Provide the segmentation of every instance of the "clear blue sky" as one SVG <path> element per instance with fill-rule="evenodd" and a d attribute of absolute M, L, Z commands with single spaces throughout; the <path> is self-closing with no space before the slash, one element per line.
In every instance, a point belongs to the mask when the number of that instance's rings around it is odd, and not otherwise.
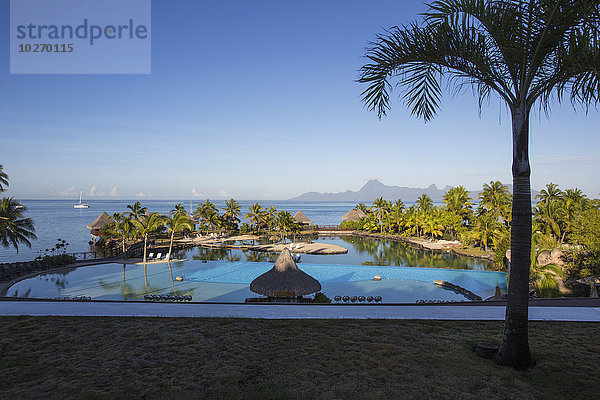
<path fill-rule="evenodd" d="M 81 187 L 87 199 L 115 195 L 120 198 L 189 198 L 193 192 L 199 198 L 284 199 L 309 191 L 334 192 L 359 188 L 370 178 L 380 179 L 384 184 L 416 187 L 458 185 L 477 190 L 492 179 L 510 183 L 511 145 L 510 121 L 505 109 L 494 98 L 478 117 L 476 102 L 469 91 L 461 96 L 446 95 L 438 118 L 427 124 L 411 117 L 401 102 L 395 102 L 391 114 L 380 121 L 360 103 L 361 84 L 355 83 L 367 44 L 383 29 L 415 20 L 424 9 L 423 1 L 357 1 L 349 0 L 259 1 L 229 1 L 157 0 L 152 2 L 152 73 L 148 75 L 9 75 L 9 1 L 0 4 L 2 36 L 0 86 L 0 162 L 10 177 L 10 196 L 29 198 L 76 198 Z M 551 180 L 564 189 L 576 185 L 595 198 L 600 191 L 600 112 L 574 112 L 568 103 L 553 108 L 549 118 L 536 112 L 531 123 L 532 186 L 538 190 Z"/>

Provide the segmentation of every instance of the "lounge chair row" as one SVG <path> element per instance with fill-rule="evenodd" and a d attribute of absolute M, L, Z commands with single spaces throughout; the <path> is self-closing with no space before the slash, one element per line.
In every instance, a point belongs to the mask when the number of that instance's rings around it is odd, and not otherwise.
<path fill-rule="evenodd" d="M 56 265 L 50 263 L 46 263 L 41 261 L 31 261 L 29 262 L 20 262 L 14 263 L 0 264 L 0 281 L 6 281 L 29 273 L 51 269 L 56 267 Z"/>
<path fill-rule="evenodd" d="M 91 297 L 89 296 L 65 296 L 63 297 L 58 297 L 54 298 L 54 300 L 58 300 L 75 301 L 91 301 Z"/>
<path fill-rule="evenodd" d="M 155 258 L 153 252 L 152 252 L 148 254 L 147 259 L 148 260 L 167 260 L 169 255 L 169 253 L 165 253 L 164 257 L 162 253 L 157 253 Z"/>
<path fill-rule="evenodd" d="M 366 302 L 381 302 L 383 297 L 379 296 L 342 296 L 337 295 L 333 297 L 336 302 L 344 301 L 343 302 Z"/>
<path fill-rule="evenodd" d="M 144 299 L 150 301 L 191 301 L 193 296 L 189 295 L 146 295 L 145 294 Z"/>

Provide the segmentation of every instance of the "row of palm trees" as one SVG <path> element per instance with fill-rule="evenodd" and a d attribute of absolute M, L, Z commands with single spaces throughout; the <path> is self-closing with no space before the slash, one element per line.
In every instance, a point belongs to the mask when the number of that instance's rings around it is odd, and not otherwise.
<path fill-rule="evenodd" d="M 136 202 L 132 205 L 128 205 L 126 212 L 112 214 L 113 222 L 107 225 L 103 230 L 103 234 L 112 237 L 117 237 L 121 240 L 123 253 L 126 257 L 127 251 L 127 241 L 130 239 L 136 240 L 143 237 L 144 246 L 143 263 L 147 263 L 147 249 L 148 239 L 150 235 L 162 233 L 166 230 L 170 237 L 169 250 L 167 254 L 167 261 L 169 261 L 171 256 L 175 232 L 190 232 L 194 230 L 194 223 L 192 219 L 185 211 L 181 204 L 176 205 L 169 215 L 161 215 L 156 212 L 148 212 L 147 208 L 142 206 L 140 202 Z"/>
<path fill-rule="evenodd" d="M 297 234 L 301 229 L 301 225 L 297 223 L 289 212 L 284 210 L 278 211 L 273 205 L 266 209 L 259 203 L 255 203 L 248 207 L 248 212 L 244 218 L 249 222 L 242 224 L 241 230 L 245 232 L 250 231 L 271 233 L 276 232 L 280 235 L 283 243 L 288 233 Z M 225 202 L 225 206 L 222 208 L 223 213 L 219 214 L 218 208 L 208 198 L 205 203 L 200 203 L 192 215 L 198 219 L 200 230 L 210 231 L 215 230 L 220 232 L 224 230 L 229 231 L 233 231 L 237 230 L 241 215 L 241 208 L 240 203 L 232 199 Z"/>
<path fill-rule="evenodd" d="M 485 185 L 478 197 L 478 204 L 474 203 L 467 190 L 462 186 L 449 189 L 443 197 L 443 205 L 435 206 L 429 196 L 422 194 L 414 204 L 408 207 L 399 199 L 394 202 L 379 198 L 369 207 L 360 202 L 356 207 L 367 215 L 358 222 L 347 222 L 342 225 L 367 231 L 437 239 L 441 238 L 458 239 L 462 242 L 479 246 L 487 252 L 490 248 L 509 247 L 512 201 L 509 189 L 499 181 L 493 181 Z M 580 189 L 574 188 L 561 191 L 554 183 L 549 183 L 537 197 L 538 201 L 534 209 L 534 217 L 533 232 L 546 247 L 557 247 L 566 242 L 572 242 L 571 235 L 582 213 L 591 208 L 600 208 L 600 200 L 589 200 Z"/>
<path fill-rule="evenodd" d="M 167 215 L 161 215 L 155 212 L 150 212 L 138 202 L 127 206 L 128 211 L 111 215 L 113 221 L 102 230 L 103 235 L 120 239 L 123 253 L 127 254 L 127 244 L 129 240 L 144 240 L 144 250 L 143 261 L 147 263 L 147 244 L 150 236 L 166 232 L 170 235 L 169 251 L 167 256 L 169 260 L 172 250 L 174 237 L 177 232 L 191 232 L 195 230 L 195 218 L 198 223 L 198 230 L 202 232 L 237 232 L 241 214 L 241 204 L 233 199 L 226 201 L 221 214 L 215 204 L 207 199 L 204 203 L 200 203 L 192 215 L 188 214 L 180 203 Z M 249 211 L 245 217 L 251 224 L 243 224 L 242 228 L 247 231 L 278 233 L 285 244 L 285 237 L 290 233 L 295 234 L 300 232 L 301 224 L 297 223 L 288 211 L 277 211 L 274 205 L 265 210 L 258 202 L 249 207 Z"/>

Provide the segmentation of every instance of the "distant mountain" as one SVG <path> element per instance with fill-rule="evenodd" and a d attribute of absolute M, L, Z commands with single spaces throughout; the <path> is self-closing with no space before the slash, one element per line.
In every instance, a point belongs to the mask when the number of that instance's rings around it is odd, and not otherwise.
<path fill-rule="evenodd" d="M 382 196 L 385 200 L 393 200 L 402 199 L 403 202 L 411 203 L 416 201 L 421 194 L 425 193 L 435 202 L 443 202 L 443 196 L 451 186 L 446 186 L 442 189 L 438 189 L 434 183 L 426 188 L 415 188 L 396 186 L 389 186 L 382 183 L 377 180 L 369 180 L 360 190 L 356 191 L 347 190 L 345 192 L 331 193 L 307 192 L 289 200 L 294 201 L 321 201 L 325 202 L 330 201 L 371 202 Z M 470 195 L 473 200 L 477 201 L 478 196 L 481 191 L 471 191 Z M 540 193 L 532 190 L 532 200 Z M 512 193 L 512 185 L 507 185 Z"/>
<path fill-rule="evenodd" d="M 380 197 L 382 197 L 387 200 L 395 200 L 399 198 L 406 202 L 415 202 L 421 194 L 425 193 L 435 202 L 441 202 L 444 194 L 451 186 L 447 186 L 443 189 L 438 189 L 434 183 L 427 188 L 414 188 L 395 186 L 388 186 L 376 180 L 370 180 L 358 191 L 354 191 L 348 190 L 344 192 L 334 193 L 328 193 L 308 192 L 296 197 L 289 199 L 295 201 L 344 201 L 371 202 Z"/>

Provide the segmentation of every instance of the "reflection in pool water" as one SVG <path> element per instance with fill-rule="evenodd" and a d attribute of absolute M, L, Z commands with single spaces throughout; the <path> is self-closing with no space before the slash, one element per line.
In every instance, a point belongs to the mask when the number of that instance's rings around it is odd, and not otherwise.
<path fill-rule="evenodd" d="M 340 255 L 317 255 L 299 254 L 299 262 L 303 264 L 333 264 L 360 265 L 364 262 L 370 262 L 375 265 L 439 268 L 485 270 L 491 264 L 486 261 L 474 259 L 449 253 L 422 250 L 405 243 L 364 237 L 346 235 L 344 236 L 322 236 L 312 242 L 319 242 L 335 244 L 348 249 L 348 253 Z M 199 260 L 215 260 L 265 262 L 274 262 L 278 255 L 263 252 L 221 248 L 217 249 L 195 248 L 179 255 L 182 257 Z"/>
<path fill-rule="evenodd" d="M 272 262 L 224 261 L 209 261 L 189 260 L 189 261 L 147 265 L 147 270 L 141 265 L 105 264 L 64 270 L 60 273 L 44 274 L 21 281 L 11 287 L 7 294 L 11 296 L 46 298 L 89 296 L 96 300 L 143 300 L 145 294 L 192 295 L 194 301 L 215 302 L 243 302 L 246 298 L 258 296 L 249 290 L 250 281 L 273 267 Z M 336 296 L 381 296 L 385 303 L 407 302 L 412 303 L 418 300 L 466 301 L 462 295 L 433 285 L 435 279 L 445 280 L 464 287 L 484 298 L 493 295 L 496 286 L 506 288 L 506 274 L 501 272 L 407 267 L 301 264 L 300 268 L 321 282 L 325 294 L 332 299 Z M 372 280 L 375 275 L 381 275 L 383 279 L 379 281 Z M 176 276 L 184 276 L 182 281 L 175 280 Z"/>

